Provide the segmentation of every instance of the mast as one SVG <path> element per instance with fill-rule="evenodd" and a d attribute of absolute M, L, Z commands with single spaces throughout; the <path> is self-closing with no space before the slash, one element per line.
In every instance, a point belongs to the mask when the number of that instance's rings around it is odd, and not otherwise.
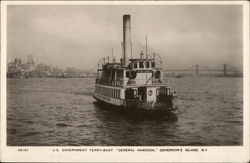
<path fill-rule="evenodd" d="M 111 52 L 111 56 L 112 64 L 114 60 L 113 57 L 113 47 Z"/>
<path fill-rule="evenodd" d="M 148 58 L 147 49 L 147 34 L 146 37 L 146 60 Z"/>
<path fill-rule="evenodd" d="M 132 41 L 131 43 L 131 60 L 132 58 Z"/>
<path fill-rule="evenodd" d="M 147 48 L 147 34 L 146 37 L 146 59 L 148 59 Z M 146 85 L 147 83 L 147 79 L 148 81 L 147 76 L 147 64 L 145 64 L 146 74 Z M 146 61 L 147 63 L 147 60 Z"/>

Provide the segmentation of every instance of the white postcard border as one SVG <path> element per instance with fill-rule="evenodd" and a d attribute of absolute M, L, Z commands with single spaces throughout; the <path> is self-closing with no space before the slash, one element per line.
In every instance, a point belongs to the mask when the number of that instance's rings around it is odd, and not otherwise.
<path fill-rule="evenodd" d="M 139 1 L 93 1 L 95 2 L 87 1 L 27 1 L 3 1 L 1 4 L 1 78 L 1 161 L 8 162 L 45 162 L 92 162 L 163 162 L 161 161 L 168 162 L 214 162 L 244 162 L 249 161 L 249 101 L 249 23 L 249 2 L 245 1 L 167 1 L 149 1 L 145 2 Z M 126 4 L 133 5 L 184 5 L 198 4 L 205 5 L 209 4 L 218 5 L 243 5 L 243 20 L 244 48 L 243 53 L 244 79 L 244 110 L 243 108 L 244 114 L 243 133 L 244 137 L 243 142 L 243 146 L 165 146 L 147 147 L 137 146 L 139 147 L 100 146 L 66 147 L 62 146 L 30 147 L 14 147 L 6 146 L 7 135 L 6 134 L 6 54 L 7 26 L 6 28 L 7 20 L 7 5 L 28 5 L 26 4 L 35 5 L 85 5 L 89 4 L 94 5 L 101 5 L 105 4 L 112 5 L 122 5 Z M 119 152 L 120 149 L 135 149 L 156 149 L 158 152 Z M 170 151 L 166 152 L 159 152 L 160 149 L 172 150 L 182 149 L 182 152 L 174 152 Z M 102 150 L 106 148 L 106 152 L 102 151 L 91 151 L 91 149 L 98 149 Z M 78 152 L 69 150 L 78 150 L 80 149 L 88 151 L 84 151 Z M 191 149 L 198 149 L 200 152 L 192 152 Z M 112 148 L 113 152 L 107 152 Z"/>

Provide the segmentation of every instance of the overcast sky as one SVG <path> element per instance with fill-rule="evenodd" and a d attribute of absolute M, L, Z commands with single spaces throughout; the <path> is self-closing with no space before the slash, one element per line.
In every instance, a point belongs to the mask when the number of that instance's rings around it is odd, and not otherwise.
<path fill-rule="evenodd" d="M 7 52 L 8 62 L 18 57 L 27 62 L 27 54 L 32 54 L 36 63 L 42 63 L 51 64 L 62 68 L 69 67 L 73 67 L 81 69 L 95 69 L 98 61 L 100 57 L 111 55 L 111 48 L 114 48 L 114 55 L 118 59 L 122 56 L 121 52 L 122 30 L 122 14 L 131 14 L 132 37 L 133 47 L 133 56 L 139 55 L 140 51 L 145 49 L 145 36 L 148 35 L 148 49 L 149 53 L 155 52 L 161 55 L 163 59 L 163 63 L 168 67 L 177 68 L 189 67 L 195 64 L 200 64 L 209 67 L 217 66 L 221 64 L 226 63 L 237 66 L 242 66 L 243 47 L 242 34 L 242 7 L 238 5 L 165 5 L 158 6 L 140 5 L 125 5 L 119 6 L 115 5 L 83 6 L 27 6 L 8 6 L 7 29 Z"/>

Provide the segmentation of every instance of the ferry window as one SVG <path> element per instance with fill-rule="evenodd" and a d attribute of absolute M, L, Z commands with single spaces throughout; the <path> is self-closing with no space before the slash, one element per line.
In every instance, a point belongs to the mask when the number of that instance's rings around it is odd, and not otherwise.
<path fill-rule="evenodd" d="M 123 78 L 123 71 L 122 70 L 118 70 L 117 73 L 117 78 Z"/>
<path fill-rule="evenodd" d="M 134 62 L 134 68 L 137 68 L 137 62 Z"/>
<path fill-rule="evenodd" d="M 134 92 L 134 96 L 138 95 L 137 94 L 137 91 L 136 90 L 132 91 Z"/>
<path fill-rule="evenodd" d="M 146 68 L 149 68 L 149 62 L 146 62 Z"/>
<path fill-rule="evenodd" d="M 170 91 L 171 90 L 167 89 L 167 95 L 170 95 Z"/>
<path fill-rule="evenodd" d="M 115 70 L 112 70 L 112 81 L 115 77 Z"/>
<path fill-rule="evenodd" d="M 130 76 L 130 71 L 126 71 L 126 77 L 129 78 Z"/>
<path fill-rule="evenodd" d="M 143 62 L 139 62 L 139 68 L 144 68 L 144 66 Z"/>
<path fill-rule="evenodd" d="M 155 62 L 152 62 L 151 64 L 153 69 L 155 66 Z"/>
<path fill-rule="evenodd" d="M 103 76 L 103 71 L 99 71 L 98 73 L 100 78 L 101 77 Z"/>

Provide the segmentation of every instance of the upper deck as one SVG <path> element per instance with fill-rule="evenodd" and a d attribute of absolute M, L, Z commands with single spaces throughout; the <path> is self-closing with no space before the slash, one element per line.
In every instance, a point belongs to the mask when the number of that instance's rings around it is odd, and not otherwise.
<path fill-rule="evenodd" d="M 117 62 L 116 63 L 114 59 L 111 59 L 111 63 L 109 57 L 102 58 L 99 62 L 98 65 L 97 75 L 96 82 L 98 84 L 114 86 L 123 87 L 135 87 L 146 86 L 150 87 L 155 86 L 167 86 L 167 81 L 163 78 L 162 71 L 162 63 L 161 58 L 157 54 L 153 54 L 153 57 L 149 56 L 148 55 L 145 59 L 141 53 L 140 58 L 138 58 L 130 59 L 126 65 Z"/>

